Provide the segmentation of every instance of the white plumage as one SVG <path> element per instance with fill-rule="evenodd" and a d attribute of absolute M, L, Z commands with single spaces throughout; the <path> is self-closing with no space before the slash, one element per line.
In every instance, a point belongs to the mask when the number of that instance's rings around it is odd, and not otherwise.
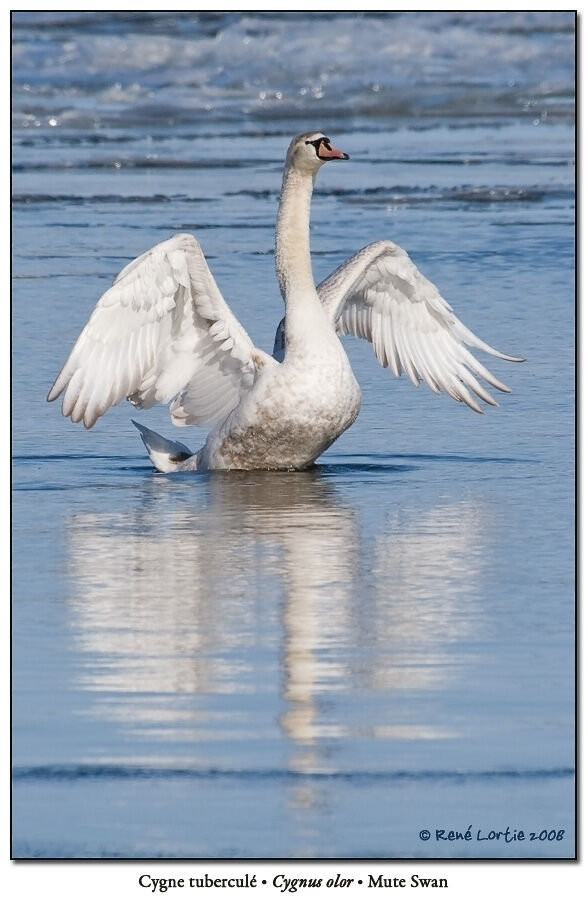
<path fill-rule="evenodd" d="M 486 369 L 465 347 L 471 346 L 508 361 L 523 361 L 518 358 L 501 353 L 478 338 L 457 318 L 451 307 L 441 296 L 435 286 L 420 273 L 405 251 L 390 241 L 378 241 L 364 248 L 344 263 L 319 285 L 318 294 L 339 334 L 350 334 L 370 340 L 380 365 L 390 368 L 398 378 L 404 371 L 415 386 L 422 380 L 436 393 L 443 390 L 455 399 L 464 402 L 476 412 L 482 411 L 469 392 L 467 387 L 488 404 L 496 406 L 497 402 L 475 378 L 481 377 L 498 390 L 509 392 L 509 388 Z"/>
<path fill-rule="evenodd" d="M 197 241 L 190 234 L 179 234 L 155 247 L 126 266 L 100 300 L 70 354 L 48 397 L 52 401 L 65 388 L 63 414 L 90 427 L 113 405 L 126 397 L 139 408 L 148 408 L 156 402 L 169 402 L 176 396 L 172 409 L 172 418 L 176 424 L 209 423 L 228 413 L 238 402 L 241 389 L 253 384 L 255 369 L 252 359 L 253 344 L 222 298 Z M 186 408 L 183 399 L 188 396 L 190 400 Z"/>
<path fill-rule="evenodd" d="M 163 471 L 202 468 L 306 468 L 353 422 L 359 411 L 360 393 L 338 335 L 351 334 L 371 341 L 378 361 L 398 377 L 404 372 L 416 386 L 423 380 L 435 393 L 443 391 L 478 412 L 482 411 L 474 396 L 493 406 L 498 404 L 478 379 L 482 378 L 500 391 L 509 390 L 466 349 L 470 346 L 509 361 L 523 361 L 496 351 L 466 328 L 434 286 L 418 270 L 404 251 L 390 241 L 379 241 L 364 247 L 315 288 L 310 260 L 309 233 L 310 202 L 315 174 L 326 160 L 348 158 L 318 132 L 295 137 L 287 154 L 276 233 L 276 269 L 287 313 L 277 330 L 273 357 L 256 348 L 223 299 L 195 237 L 179 233 L 128 264 L 99 301 L 47 397 L 50 402 L 64 391 L 62 413 L 90 429 L 99 417 L 126 396 L 137 408 L 148 408 L 156 402 L 171 403 L 172 422 L 177 425 L 215 424 L 206 444 L 197 454 L 140 426 L 141 435 L 156 467 Z"/>

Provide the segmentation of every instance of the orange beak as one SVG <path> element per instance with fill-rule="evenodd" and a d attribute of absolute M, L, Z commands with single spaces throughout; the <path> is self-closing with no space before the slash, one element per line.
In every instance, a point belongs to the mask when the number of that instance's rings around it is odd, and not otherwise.
<path fill-rule="evenodd" d="M 349 159 L 349 155 L 341 151 L 336 148 L 331 146 L 326 146 L 323 142 L 319 148 L 318 155 L 319 159 L 323 160 L 332 159 Z"/>

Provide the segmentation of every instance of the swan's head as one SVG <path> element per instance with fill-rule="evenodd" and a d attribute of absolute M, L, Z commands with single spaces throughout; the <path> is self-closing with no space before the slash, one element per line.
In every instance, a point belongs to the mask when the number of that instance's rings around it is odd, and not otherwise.
<path fill-rule="evenodd" d="M 293 139 L 288 150 L 286 161 L 286 167 L 293 167 L 302 172 L 314 175 L 325 162 L 336 159 L 348 159 L 349 155 L 332 146 L 328 137 L 320 132 L 308 132 Z"/>

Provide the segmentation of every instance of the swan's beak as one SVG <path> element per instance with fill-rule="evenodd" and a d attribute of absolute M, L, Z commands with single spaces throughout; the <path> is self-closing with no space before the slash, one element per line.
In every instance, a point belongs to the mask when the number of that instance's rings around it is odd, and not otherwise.
<path fill-rule="evenodd" d="M 322 160 L 335 159 L 349 159 L 349 155 L 345 152 L 341 151 L 334 147 L 326 145 L 322 142 L 318 154 L 318 158 Z"/>

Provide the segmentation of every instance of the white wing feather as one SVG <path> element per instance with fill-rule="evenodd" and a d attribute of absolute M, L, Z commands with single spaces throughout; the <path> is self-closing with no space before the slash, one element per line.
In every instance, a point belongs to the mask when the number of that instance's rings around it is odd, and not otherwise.
<path fill-rule="evenodd" d="M 257 370 L 267 357 L 256 348 L 225 302 L 214 280 L 198 242 L 190 234 L 179 234 L 156 246 L 127 265 L 99 301 L 48 395 L 50 402 L 65 390 L 62 406 L 63 414 L 89 428 L 111 407 L 127 396 L 135 406 L 148 408 L 156 402 L 168 402 L 177 397 L 171 407 L 172 422 L 179 425 L 208 423 L 222 419 L 237 405 L 242 391 L 253 384 Z"/>
<path fill-rule="evenodd" d="M 350 334 L 370 340 L 380 364 L 390 368 L 398 378 L 404 371 L 415 386 L 422 380 L 436 393 L 443 391 L 478 412 L 482 411 L 470 391 L 490 405 L 498 404 L 476 378 L 482 378 L 499 390 L 510 393 L 509 388 L 484 367 L 466 348 L 471 346 L 508 361 L 524 361 L 519 358 L 501 353 L 478 338 L 456 317 L 451 307 L 441 296 L 436 287 L 421 274 L 405 251 L 390 241 L 379 241 L 364 248 L 344 263 L 317 287 L 317 291 L 339 334 Z"/>

